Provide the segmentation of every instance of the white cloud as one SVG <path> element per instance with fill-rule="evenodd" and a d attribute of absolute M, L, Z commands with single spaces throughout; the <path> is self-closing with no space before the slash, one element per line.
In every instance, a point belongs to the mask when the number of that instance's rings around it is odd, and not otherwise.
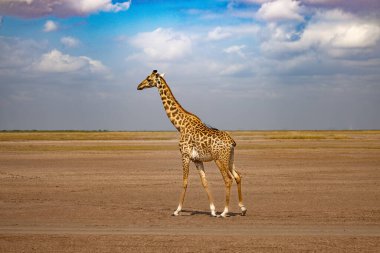
<path fill-rule="evenodd" d="M 302 21 L 304 19 L 303 18 L 300 14 L 301 9 L 299 1 L 291 0 L 276 0 L 276 1 L 264 3 L 258 11 L 257 14 L 259 18 L 269 21 L 290 20 Z"/>
<path fill-rule="evenodd" d="M 303 2 L 310 3 L 314 4 L 319 3 L 339 2 L 341 0 L 303 0 Z"/>
<path fill-rule="evenodd" d="M 58 27 L 57 23 L 51 20 L 47 20 L 44 25 L 43 31 L 46 32 L 50 32 L 55 31 L 59 28 Z"/>
<path fill-rule="evenodd" d="M 220 73 L 220 74 L 225 75 L 234 75 L 242 72 L 246 70 L 247 69 L 247 65 L 243 64 L 231 64 L 223 69 Z"/>
<path fill-rule="evenodd" d="M 112 3 L 112 1 L 106 1 L 108 2 L 106 6 L 102 9 L 105 11 L 112 12 L 117 12 L 124 11 L 129 9 L 131 4 L 131 1 L 123 2 Z"/>
<path fill-rule="evenodd" d="M 39 42 L 32 40 L 25 40 L 18 38 L 6 37 L 0 36 L 0 75 L 5 72 L 10 73 L 15 73 L 19 75 L 24 72 L 27 67 L 32 64 L 33 58 L 38 56 L 45 46 L 46 48 L 46 42 Z"/>
<path fill-rule="evenodd" d="M 108 0 L 73 0 L 67 2 L 71 2 L 69 6 L 72 10 L 77 11 L 84 14 L 91 13 L 95 13 L 99 11 L 113 12 L 117 12 L 129 9 L 131 3 L 130 1 L 126 2 L 118 2 L 113 4 L 112 1 Z"/>
<path fill-rule="evenodd" d="M 210 31 L 209 31 L 207 35 L 206 40 L 212 41 L 216 41 L 226 39 L 233 37 L 245 36 L 256 35 L 260 29 L 258 26 L 254 25 L 242 25 L 238 26 L 231 26 L 219 27 L 221 26 L 216 27 Z"/>
<path fill-rule="evenodd" d="M 81 42 L 77 39 L 73 37 L 67 36 L 66 37 L 62 37 L 61 40 L 60 40 L 63 45 L 67 47 L 74 48 L 72 47 L 77 47 L 80 43 Z"/>
<path fill-rule="evenodd" d="M 81 56 L 77 57 L 64 54 L 58 50 L 54 49 L 54 50 L 42 55 L 38 61 L 33 64 L 34 69 L 42 72 L 53 73 L 79 72 L 84 72 L 88 71 L 92 73 L 105 73 L 109 70 L 99 61 L 95 60 L 85 56 Z"/>
<path fill-rule="evenodd" d="M 118 2 L 114 3 L 110 0 L 2 0 L 0 3 L 0 14 L 5 15 L 12 15 L 24 17 L 38 17 L 50 15 L 62 17 L 71 16 L 82 16 L 103 11 L 106 12 L 116 12 L 128 10 L 131 4 L 131 1 Z"/>
<path fill-rule="evenodd" d="M 174 31 L 170 29 L 159 28 L 151 32 L 139 33 L 129 41 L 133 46 L 142 50 L 144 56 L 148 57 L 152 60 L 173 60 L 181 58 L 190 53 L 192 49 L 192 41 L 190 37 L 186 35 L 179 32 Z"/>
<path fill-rule="evenodd" d="M 229 54 L 236 54 L 240 56 L 241 57 L 245 58 L 245 54 L 241 51 L 247 46 L 245 45 L 234 45 L 224 49 L 223 51 Z"/>
<path fill-rule="evenodd" d="M 359 0 L 361 1 L 355 0 L 302 0 L 303 4 L 309 7 L 328 8 L 339 8 L 348 11 L 358 12 L 359 11 L 373 12 L 377 12 L 380 8 L 380 5 L 378 0 Z"/>
<path fill-rule="evenodd" d="M 327 11 L 318 11 L 311 19 L 309 23 L 299 35 L 299 39 L 291 41 L 282 37 L 273 37 L 262 44 L 262 48 L 265 52 L 280 53 L 280 54 L 287 53 L 305 52 L 309 50 L 315 50 L 320 53 L 324 53 L 334 57 L 348 56 L 365 52 L 374 48 L 378 43 L 380 39 L 380 24 L 374 20 L 368 20 L 336 9 Z"/>
<path fill-rule="evenodd" d="M 318 44 L 323 47 L 346 48 L 366 48 L 374 46 L 380 38 L 380 26 L 377 22 L 361 19 L 351 14 L 338 10 L 332 10 L 330 11 L 320 12 L 314 16 L 312 21 L 309 26 L 305 30 L 299 43 L 300 47 L 305 46 L 307 47 L 313 44 Z"/>
<path fill-rule="evenodd" d="M 334 47 L 341 48 L 366 48 L 374 46 L 379 39 L 380 35 L 380 26 L 373 24 L 353 24 L 355 23 L 339 27 L 335 27 L 335 37 L 331 37 L 331 43 Z"/>
<path fill-rule="evenodd" d="M 90 72 L 95 73 L 105 73 L 110 74 L 107 72 L 109 72 L 108 68 L 105 66 L 104 66 L 102 62 L 98 60 L 94 60 L 89 57 L 83 56 L 78 57 L 86 62 L 87 62 L 87 66 L 90 71 Z"/>
<path fill-rule="evenodd" d="M 207 39 L 210 40 L 220 40 L 231 37 L 232 35 L 232 33 L 226 30 L 219 26 L 208 32 Z"/>
<path fill-rule="evenodd" d="M 353 11 L 362 10 L 367 10 L 369 11 L 378 10 L 380 7 L 378 0 L 359 0 L 361 1 L 355 0 L 296 0 L 303 5 L 309 7 L 316 7 L 339 8 L 347 10 L 355 10 Z M 229 0 L 229 6 L 233 6 L 240 3 L 247 4 L 251 4 L 255 5 L 273 2 L 276 0 Z"/>

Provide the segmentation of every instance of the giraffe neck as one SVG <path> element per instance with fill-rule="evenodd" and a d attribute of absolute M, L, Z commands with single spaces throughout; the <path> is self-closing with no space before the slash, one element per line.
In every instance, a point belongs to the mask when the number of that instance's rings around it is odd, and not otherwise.
<path fill-rule="evenodd" d="M 161 83 L 158 88 L 162 101 L 165 110 L 168 117 L 177 130 L 180 131 L 186 119 L 190 113 L 189 113 L 184 109 L 182 107 L 178 102 L 171 91 L 170 88 L 166 82 L 162 77 L 161 79 Z"/>

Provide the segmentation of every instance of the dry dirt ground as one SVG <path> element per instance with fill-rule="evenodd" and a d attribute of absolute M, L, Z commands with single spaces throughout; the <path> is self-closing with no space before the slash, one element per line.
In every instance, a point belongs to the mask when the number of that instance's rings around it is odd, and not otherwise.
<path fill-rule="evenodd" d="M 44 133 L 44 137 L 31 137 L 33 133 L 0 133 L 0 252 L 282 252 L 380 252 L 380 131 L 348 131 L 341 132 L 231 132 L 238 145 L 235 154 L 235 163 L 243 175 L 243 192 L 248 210 L 246 217 L 240 216 L 235 184 L 232 189 L 231 216 L 225 219 L 210 217 L 207 198 L 194 165 L 191 166 L 188 190 L 182 215 L 177 217 L 170 216 L 177 206 L 182 183 L 181 155 L 177 149 L 177 133 L 138 133 L 107 136 L 86 134 L 76 138 L 74 133 L 62 133 L 61 137 L 56 137 L 57 133 Z M 219 212 L 223 211 L 224 187 L 221 176 L 214 163 L 205 163 L 206 173 Z"/>

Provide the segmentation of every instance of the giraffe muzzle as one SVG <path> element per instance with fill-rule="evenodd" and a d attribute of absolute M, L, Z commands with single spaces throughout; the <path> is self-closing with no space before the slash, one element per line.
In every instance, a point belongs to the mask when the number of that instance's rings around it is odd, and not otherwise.
<path fill-rule="evenodd" d="M 141 85 L 138 85 L 137 90 L 143 90 L 144 89 L 144 85 L 143 84 L 139 84 Z"/>

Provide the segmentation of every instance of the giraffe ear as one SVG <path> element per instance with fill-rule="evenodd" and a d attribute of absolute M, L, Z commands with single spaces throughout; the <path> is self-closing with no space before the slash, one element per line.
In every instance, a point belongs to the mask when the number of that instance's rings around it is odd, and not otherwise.
<path fill-rule="evenodd" d="M 165 73 L 160 74 L 161 77 L 164 77 L 165 75 Z"/>

